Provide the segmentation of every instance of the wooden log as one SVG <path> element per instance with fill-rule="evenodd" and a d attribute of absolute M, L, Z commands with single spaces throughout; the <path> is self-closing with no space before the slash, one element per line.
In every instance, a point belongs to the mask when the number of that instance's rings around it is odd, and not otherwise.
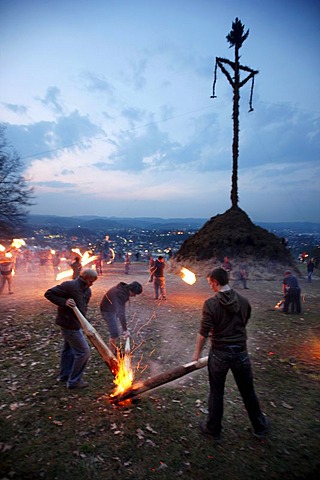
<path fill-rule="evenodd" d="M 118 362 L 115 356 L 106 344 L 100 335 L 97 331 L 92 325 L 83 315 L 77 307 L 74 307 L 73 310 L 78 319 L 85 334 L 94 347 L 97 349 L 100 355 L 107 365 L 114 376 L 116 376 L 118 369 Z"/>
<path fill-rule="evenodd" d="M 110 400 L 114 403 L 119 403 L 125 400 L 133 398 L 147 391 L 149 391 L 162 385 L 170 382 L 194 371 L 202 368 L 206 366 L 208 362 L 208 357 L 201 357 L 198 361 L 194 361 L 174 368 L 171 370 L 162 373 L 158 375 L 132 385 L 130 388 L 120 394 L 113 396 L 111 393 Z"/>

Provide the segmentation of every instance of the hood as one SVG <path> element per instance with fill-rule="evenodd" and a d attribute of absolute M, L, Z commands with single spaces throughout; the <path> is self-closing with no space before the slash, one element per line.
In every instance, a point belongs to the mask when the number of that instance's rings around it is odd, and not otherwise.
<path fill-rule="evenodd" d="M 240 308 L 238 300 L 238 296 L 235 290 L 231 289 L 224 292 L 218 292 L 216 296 L 223 307 L 231 313 L 238 313 Z"/>

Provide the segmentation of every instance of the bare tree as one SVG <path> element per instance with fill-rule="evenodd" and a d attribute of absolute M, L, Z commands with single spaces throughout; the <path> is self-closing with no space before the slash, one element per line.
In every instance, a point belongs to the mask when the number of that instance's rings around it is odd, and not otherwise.
<path fill-rule="evenodd" d="M 232 156 L 233 160 L 232 179 L 231 198 L 232 208 L 238 208 L 238 168 L 239 146 L 239 111 L 240 89 L 243 86 L 252 78 L 250 101 L 249 103 L 250 107 L 249 112 L 253 111 L 252 105 L 252 101 L 254 82 L 254 76 L 259 72 L 246 66 L 241 65 L 239 61 L 240 59 L 239 51 L 244 41 L 248 38 L 249 30 L 244 34 L 244 26 L 237 17 L 232 24 L 232 29 L 226 37 L 231 49 L 231 46 L 235 48 L 235 61 L 219 57 L 216 57 L 216 61 L 214 74 L 213 93 L 211 98 L 215 98 L 215 91 L 217 76 L 217 67 L 219 67 L 228 80 L 233 90 L 233 133 Z M 240 78 L 240 70 L 249 73 L 242 81 Z M 228 70 L 228 65 L 233 70 L 234 74 L 233 77 Z"/>
<path fill-rule="evenodd" d="M 32 188 L 28 186 L 27 181 L 22 174 L 23 167 L 19 155 L 15 150 L 8 142 L 5 136 L 5 126 L 0 124 L 0 231 L 2 236 L 9 236 L 18 233 L 28 212 L 25 207 L 33 205 L 33 201 L 34 196 Z"/>

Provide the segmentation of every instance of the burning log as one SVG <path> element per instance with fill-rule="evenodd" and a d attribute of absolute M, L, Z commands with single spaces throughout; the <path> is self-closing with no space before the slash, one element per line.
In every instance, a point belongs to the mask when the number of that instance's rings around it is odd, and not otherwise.
<path fill-rule="evenodd" d="M 196 370 L 198 370 L 206 366 L 208 362 L 208 357 L 203 357 L 200 359 L 177 367 L 153 377 L 138 383 L 134 384 L 125 391 L 123 393 L 111 395 L 111 401 L 116 404 L 135 397 L 147 391 L 149 391 L 155 388 L 179 378 Z"/>
<path fill-rule="evenodd" d="M 73 310 L 78 319 L 85 334 L 94 347 L 96 348 L 114 376 L 116 376 L 118 369 L 118 362 L 116 358 L 112 352 L 109 348 L 105 343 L 100 335 L 97 331 L 83 315 L 77 307 L 74 307 Z"/>

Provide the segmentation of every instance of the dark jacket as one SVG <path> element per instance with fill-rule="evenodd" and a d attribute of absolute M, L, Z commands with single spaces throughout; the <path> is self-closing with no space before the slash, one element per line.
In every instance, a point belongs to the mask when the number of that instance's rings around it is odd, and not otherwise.
<path fill-rule="evenodd" d="M 246 326 L 251 314 L 251 307 L 247 299 L 239 294 L 232 289 L 218 293 L 204 302 L 202 313 L 202 320 L 199 333 L 206 338 L 211 335 L 211 349 L 218 349 L 230 345 L 239 345 L 246 349 Z"/>
<path fill-rule="evenodd" d="M 159 278 L 164 277 L 165 262 L 157 259 L 154 263 L 152 268 L 151 272 L 155 278 L 156 277 Z"/>
<path fill-rule="evenodd" d="M 100 307 L 101 312 L 112 312 L 116 313 L 124 329 L 126 330 L 126 324 L 125 305 L 129 298 L 129 285 L 123 282 L 121 282 L 108 290 L 104 296 L 101 302 Z"/>
<path fill-rule="evenodd" d="M 78 330 L 82 328 L 72 309 L 65 305 L 67 299 L 71 298 L 75 300 L 77 306 L 81 313 L 85 316 L 87 311 L 87 306 L 91 296 L 91 290 L 80 276 L 77 279 L 63 282 L 63 283 L 47 290 L 44 295 L 51 302 L 58 306 L 58 310 L 56 320 L 56 324 L 64 328 L 72 330 Z"/>

